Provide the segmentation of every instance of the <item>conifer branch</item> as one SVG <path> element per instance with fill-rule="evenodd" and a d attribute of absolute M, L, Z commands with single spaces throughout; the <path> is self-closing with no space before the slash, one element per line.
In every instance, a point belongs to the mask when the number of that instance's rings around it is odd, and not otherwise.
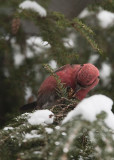
<path fill-rule="evenodd" d="M 59 77 L 54 71 L 48 64 L 45 64 L 43 65 L 46 70 L 53 76 L 54 76 L 55 80 L 56 78 L 57 85 L 57 89 L 56 89 L 59 96 L 59 97 L 63 96 L 61 97 L 68 97 L 67 93 L 67 89 L 64 85 L 64 83 L 62 83 L 60 78 Z"/>
<path fill-rule="evenodd" d="M 92 39 L 92 37 L 94 34 L 94 32 L 87 26 L 78 19 L 76 17 L 73 21 L 72 25 L 74 29 L 78 31 L 84 38 L 85 36 L 85 39 L 89 42 L 93 49 L 97 50 L 102 56 L 103 52 L 100 48 L 99 48 L 97 43 Z"/>

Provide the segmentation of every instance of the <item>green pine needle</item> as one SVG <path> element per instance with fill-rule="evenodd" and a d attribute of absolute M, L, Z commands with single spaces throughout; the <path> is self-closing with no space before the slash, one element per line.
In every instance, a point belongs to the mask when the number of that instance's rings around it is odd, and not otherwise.
<path fill-rule="evenodd" d="M 48 64 L 45 64 L 43 65 L 46 70 L 53 76 L 54 76 L 55 80 L 56 78 L 57 86 L 57 90 L 56 88 L 58 96 L 61 97 L 61 96 L 64 97 L 68 97 L 67 93 L 67 89 L 64 85 L 64 83 L 62 83 L 60 78 L 59 77 L 54 71 Z"/>

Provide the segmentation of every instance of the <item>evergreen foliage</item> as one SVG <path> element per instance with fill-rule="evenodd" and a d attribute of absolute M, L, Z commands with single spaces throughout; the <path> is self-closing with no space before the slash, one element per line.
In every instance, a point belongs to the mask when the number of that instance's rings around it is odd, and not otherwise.
<path fill-rule="evenodd" d="M 103 54 L 103 51 L 99 48 L 97 44 L 92 38 L 92 37 L 94 34 L 94 32 L 88 27 L 78 19 L 76 17 L 73 21 L 73 22 L 72 26 L 78 31 L 80 32 L 82 36 L 86 38 L 86 39 L 90 44 L 93 48 L 93 49 L 97 50 L 100 54 Z"/>
<path fill-rule="evenodd" d="M 91 38 L 93 31 L 78 19 L 68 20 L 65 16 L 60 13 L 54 12 L 48 12 L 47 16 L 42 18 L 35 11 L 29 10 L 25 10 L 19 9 L 19 4 L 24 1 L 21 0 L 17 1 L 11 0 L 10 2 L 6 1 L 0 3 L 0 10 L 1 8 L 0 17 L 0 54 L 0 83 L 0 115 L 1 125 L 8 121 L 7 120 L 18 112 L 20 106 L 21 106 L 28 101 L 25 97 L 28 88 L 30 88 L 32 95 L 36 96 L 39 87 L 41 83 L 46 77 L 46 73 L 43 69 L 42 64 L 47 63 L 47 64 L 51 62 L 51 60 L 55 60 L 58 67 L 69 63 L 87 63 L 87 59 L 84 56 L 88 57 L 89 51 L 84 53 L 83 58 L 81 58 L 83 51 L 78 50 L 84 48 L 82 39 L 82 47 L 79 47 L 78 42 L 75 42 L 79 35 L 73 28 L 72 23 L 74 23 L 79 32 L 83 33 L 82 38 L 83 36 L 90 42 L 91 46 L 99 51 L 96 43 Z M 75 45 L 73 46 L 70 45 L 69 42 L 64 42 L 66 38 L 72 34 L 74 34 L 74 41 Z M 38 1 L 43 7 L 47 8 L 50 1 Z M 38 44 L 37 38 L 41 38 L 42 44 Z M 66 43 L 68 47 L 66 47 L 64 43 Z M 86 48 L 89 47 L 87 43 Z M 17 61 L 21 58 L 20 62 Z M 77 38 L 76 39 L 76 34 L 77 34 Z"/>
<path fill-rule="evenodd" d="M 53 60 L 57 65 L 57 67 L 67 64 L 81 64 L 90 62 L 91 56 L 97 56 L 97 60 L 93 62 L 99 69 L 102 69 L 103 63 L 111 67 L 111 74 L 105 78 L 101 78 L 100 82 L 97 88 L 91 91 L 88 95 L 99 93 L 105 94 L 113 99 L 114 95 L 114 46 L 114 24 L 111 25 L 105 28 L 102 27 L 97 17 L 98 13 L 103 9 L 114 12 L 114 0 L 105 0 L 93 6 L 89 6 L 89 10 L 93 12 L 81 19 L 75 17 L 74 19 L 67 19 L 66 16 L 58 12 L 52 12 L 48 10 L 50 0 L 36 0 L 40 5 L 47 9 L 47 16 L 45 17 L 40 17 L 40 15 L 34 11 L 30 10 L 26 10 L 19 9 L 19 4 L 24 0 L 15 0 L 5 1 L 0 1 L 0 125 L 2 128 L 5 124 L 9 124 L 9 128 L 4 128 L 0 130 L 0 160 L 52 160 L 72 160 L 76 159 L 93 160 L 108 160 L 113 159 L 114 155 L 113 149 L 114 147 L 113 132 L 104 124 L 105 112 L 98 115 L 97 120 L 92 123 L 81 119 L 81 117 L 76 117 L 72 120 L 62 125 L 61 120 L 66 116 L 69 111 L 73 109 L 78 102 L 72 99 L 69 99 L 69 94 L 64 86 L 60 81 L 58 76 L 54 73 L 53 69 L 49 66 Z M 56 78 L 61 104 L 52 107 L 51 110 L 55 115 L 55 124 L 43 126 L 42 125 L 34 126 L 30 125 L 27 120 L 28 114 L 24 114 L 14 119 L 10 122 L 9 121 L 19 113 L 19 109 L 23 104 L 28 103 L 31 96 L 26 98 L 27 93 L 27 89 L 31 89 L 31 94 L 36 97 L 38 89 L 40 85 L 47 75 L 45 69 Z M 28 135 L 39 135 L 39 137 L 29 138 L 31 139 L 24 138 Z M 52 132 L 49 134 L 45 128 L 49 128 Z M 42 64 L 46 64 L 44 70 Z M 107 83 L 103 83 L 107 80 Z"/>
<path fill-rule="evenodd" d="M 57 90 L 56 88 L 57 92 L 57 95 L 58 93 L 59 97 L 64 97 L 68 98 L 67 89 L 61 81 L 61 79 L 59 77 L 49 65 L 45 64 L 44 63 L 44 68 L 56 79 L 57 85 Z"/>
<path fill-rule="evenodd" d="M 114 149 L 113 133 L 104 123 L 104 119 L 106 115 L 105 112 L 101 113 L 93 123 L 87 122 L 89 121 L 82 120 L 80 116 L 76 117 L 71 121 L 70 121 L 65 124 L 60 124 L 56 126 L 55 124 L 51 125 L 30 125 L 27 120 L 29 116 L 29 114 L 24 114 L 14 119 L 12 123 L 8 126 L 4 128 L 0 131 L 0 160 L 5 160 L 9 159 L 14 160 L 18 159 L 25 160 L 49 160 L 47 159 L 54 160 L 52 159 L 58 160 L 62 160 L 66 159 L 71 160 L 75 159 L 94 160 L 92 159 L 98 160 L 100 159 L 105 160 L 113 158 L 114 156 L 113 147 Z"/>

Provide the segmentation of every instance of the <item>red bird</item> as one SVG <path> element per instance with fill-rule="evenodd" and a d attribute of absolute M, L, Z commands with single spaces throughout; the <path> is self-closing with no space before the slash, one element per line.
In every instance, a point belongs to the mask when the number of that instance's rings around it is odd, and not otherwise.
<path fill-rule="evenodd" d="M 82 100 L 87 94 L 87 93 L 97 85 L 99 81 L 99 70 L 93 65 L 89 63 L 88 64 L 80 65 L 72 65 L 68 64 L 60 68 L 56 71 L 55 72 L 59 77 L 60 78 L 62 83 L 64 83 L 65 87 L 72 88 L 75 94 L 75 98 Z M 39 108 L 40 109 L 52 106 L 56 101 L 59 97 L 56 90 L 57 86 L 57 84 L 55 78 L 52 76 L 48 76 L 41 85 L 39 89 L 38 94 L 37 101 L 33 102 L 34 103 L 27 104 L 20 108 L 22 109 L 22 110 Z"/>

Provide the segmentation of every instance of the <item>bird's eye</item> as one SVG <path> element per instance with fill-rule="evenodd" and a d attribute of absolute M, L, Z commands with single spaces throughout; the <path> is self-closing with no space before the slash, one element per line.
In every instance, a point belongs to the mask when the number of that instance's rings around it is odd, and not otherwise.
<path fill-rule="evenodd" d="M 98 79 L 100 79 L 100 76 L 98 76 Z"/>

